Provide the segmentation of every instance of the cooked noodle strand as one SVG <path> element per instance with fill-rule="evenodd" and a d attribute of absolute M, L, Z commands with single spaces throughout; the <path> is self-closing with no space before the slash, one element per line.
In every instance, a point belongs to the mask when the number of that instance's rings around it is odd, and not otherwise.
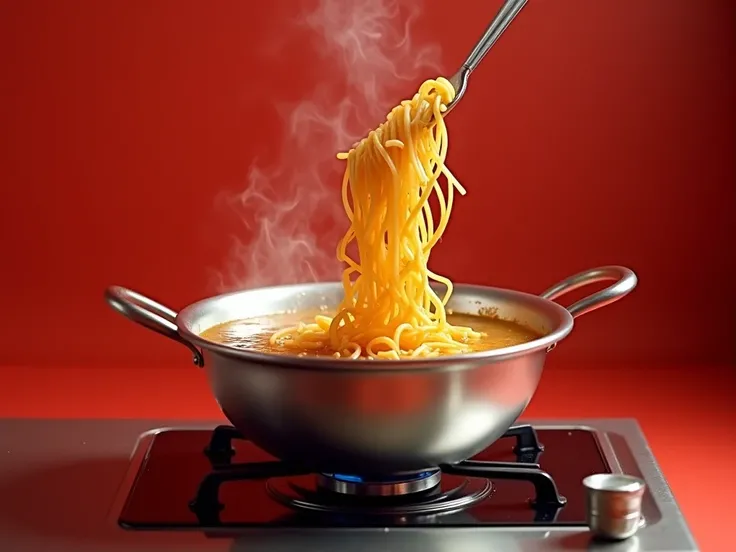
<path fill-rule="evenodd" d="M 431 271 L 427 267 L 432 248 L 439 242 L 448 224 L 456 192 L 464 196 L 465 190 L 445 165 L 448 146 L 448 135 L 442 114 L 455 95 L 452 85 L 444 77 L 424 82 L 416 95 L 393 109 L 384 123 L 346 153 L 338 154 L 338 158 L 347 160 L 341 199 L 351 225 L 337 246 L 337 258 L 346 265 L 342 279 L 344 298 L 333 319 L 319 314 L 312 323 L 282 329 L 272 335 L 271 344 L 297 353 L 327 346 L 336 358 L 367 358 L 390 359 L 420 358 L 468 352 L 481 334 L 469 328 L 449 325 L 445 307 L 452 293 L 452 281 Z M 429 201 L 433 194 L 439 207 L 439 217 L 434 219 Z M 447 287 L 441 297 L 430 287 L 434 281 Z M 351 258 L 347 250 L 352 242 L 357 243 L 358 259 Z M 444 175 L 445 190 L 440 179 Z"/>

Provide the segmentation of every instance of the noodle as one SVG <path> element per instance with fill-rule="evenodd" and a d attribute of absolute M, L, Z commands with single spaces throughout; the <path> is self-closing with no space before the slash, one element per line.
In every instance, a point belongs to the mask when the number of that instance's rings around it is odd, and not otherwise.
<path fill-rule="evenodd" d="M 452 281 L 429 270 L 427 264 L 432 249 L 443 235 L 451 214 L 455 190 L 464 196 L 465 190 L 445 166 L 449 137 L 442 115 L 456 94 L 452 86 L 444 77 L 424 82 L 414 97 L 403 102 L 389 113 L 386 121 L 347 153 L 337 154 L 347 162 L 342 188 L 342 201 L 351 225 L 337 247 L 337 258 L 346 265 L 342 279 L 344 297 L 334 318 L 319 314 L 312 323 L 282 329 L 271 336 L 270 343 L 297 352 L 325 348 L 332 350 L 336 358 L 372 358 L 391 359 L 420 358 L 462 353 L 470 350 L 469 343 L 480 338 L 481 334 L 467 327 L 449 325 L 445 306 L 452 293 Z M 434 193 L 439 205 L 439 219 L 435 221 L 428 201 Z M 447 286 L 442 298 L 430 286 L 430 280 Z M 357 244 L 359 261 L 351 258 L 346 250 L 353 241 Z M 447 183 L 446 192 L 442 190 L 439 179 L 443 174 Z"/>

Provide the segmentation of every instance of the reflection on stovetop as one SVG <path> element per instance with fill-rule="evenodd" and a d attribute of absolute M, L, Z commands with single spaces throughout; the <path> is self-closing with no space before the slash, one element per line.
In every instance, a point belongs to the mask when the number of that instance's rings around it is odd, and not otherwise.
<path fill-rule="evenodd" d="M 118 520 L 127 529 L 198 529 L 217 534 L 218 530 L 255 528 L 394 528 L 504 526 L 585 526 L 585 494 L 580 481 L 589 474 L 611 471 L 602 453 L 595 432 L 580 428 L 536 430 L 528 425 L 511 428 L 504 437 L 468 461 L 413 473 L 387 476 L 359 476 L 347 474 L 310 474 L 308 469 L 277 460 L 241 437 L 236 429 L 224 425 L 213 430 L 162 430 L 145 443 L 145 456 Z"/>
<path fill-rule="evenodd" d="M 227 552 L 291 552 L 295 550 L 302 552 L 324 552 L 330 550 L 357 552 L 374 552 L 378 550 L 386 550 L 408 552 L 479 552 L 515 550 L 601 550 L 607 552 L 639 552 L 641 548 L 640 539 L 636 536 L 624 541 L 593 541 L 585 527 L 578 530 L 566 531 L 530 531 L 525 534 L 517 532 L 511 533 L 495 532 L 491 540 L 487 532 L 458 529 L 451 531 L 424 529 L 389 530 L 384 532 L 350 531 L 273 532 L 269 535 L 262 533 L 230 533 L 222 536 L 234 539 Z"/>

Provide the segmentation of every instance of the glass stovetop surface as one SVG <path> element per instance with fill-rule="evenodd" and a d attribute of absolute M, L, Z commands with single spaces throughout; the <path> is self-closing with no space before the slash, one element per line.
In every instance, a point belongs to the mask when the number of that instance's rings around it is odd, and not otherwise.
<path fill-rule="evenodd" d="M 595 432 L 580 428 L 536 430 L 544 449 L 534 459 L 553 479 L 560 494 L 567 499 L 562 507 L 535 506 L 535 487 L 531 482 L 520 480 L 472 478 L 443 474 L 438 492 L 462 494 L 490 486 L 487 496 L 466 508 L 439 514 L 407 515 L 369 515 L 307 512 L 285 505 L 274 498 L 273 491 L 289 493 L 294 486 L 313 494 L 316 489 L 316 475 L 302 475 L 268 479 L 226 481 L 217 487 L 216 499 L 221 507 L 204 508 L 207 516 L 197 515 L 190 505 L 198 494 L 201 482 L 213 469 L 213 463 L 204 452 L 210 442 L 212 430 L 165 430 L 155 435 L 148 443 L 148 449 L 119 517 L 120 525 L 130 530 L 259 527 L 303 527 L 324 528 L 334 527 L 523 526 L 556 526 L 585 525 L 585 495 L 582 479 L 589 475 L 611 471 L 604 457 Z M 514 453 L 515 439 L 502 438 L 476 456 L 472 460 L 521 463 L 531 461 Z M 233 463 L 269 462 L 275 459 L 251 443 L 243 440 L 233 440 Z"/>

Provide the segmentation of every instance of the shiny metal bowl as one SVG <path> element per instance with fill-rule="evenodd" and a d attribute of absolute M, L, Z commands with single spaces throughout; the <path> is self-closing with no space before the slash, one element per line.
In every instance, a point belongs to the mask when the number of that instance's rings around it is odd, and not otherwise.
<path fill-rule="evenodd" d="M 107 289 L 106 299 L 112 307 L 130 319 L 186 345 L 193 354 L 195 364 L 205 369 L 214 395 L 227 419 L 248 439 L 280 459 L 321 471 L 368 475 L 395 474 L 455 463 L 473 456 L 501 437 L 522 413 L 537 388 L 547 353 L 572 330 L 574 318 L 622 298 L 636 286 L 637 277 L 625 267 L 609 266 L 578 273 L 537 296 L 513 290 L 457 284 L 448 306 L 456 313 L 476 314 L 492 308 L 499 318 L 518 321 L 544 335 L 531 342 L 495 350 L 419 360 L 356 360 L 276 355 L 243 350 L 205 340 L 198 335 L 214 325 L 228 321 L 295 310 L 313 311 L 321 306 L 337 306 L 343 296 L 340 283 L 320 283 L 260 288 L 207 298 L 176 312 L 138 293 L 116 286 Z M 567 309 L 552 300 L 583 285 L 615 279 L 616 283 L 575 303 Z"/>

